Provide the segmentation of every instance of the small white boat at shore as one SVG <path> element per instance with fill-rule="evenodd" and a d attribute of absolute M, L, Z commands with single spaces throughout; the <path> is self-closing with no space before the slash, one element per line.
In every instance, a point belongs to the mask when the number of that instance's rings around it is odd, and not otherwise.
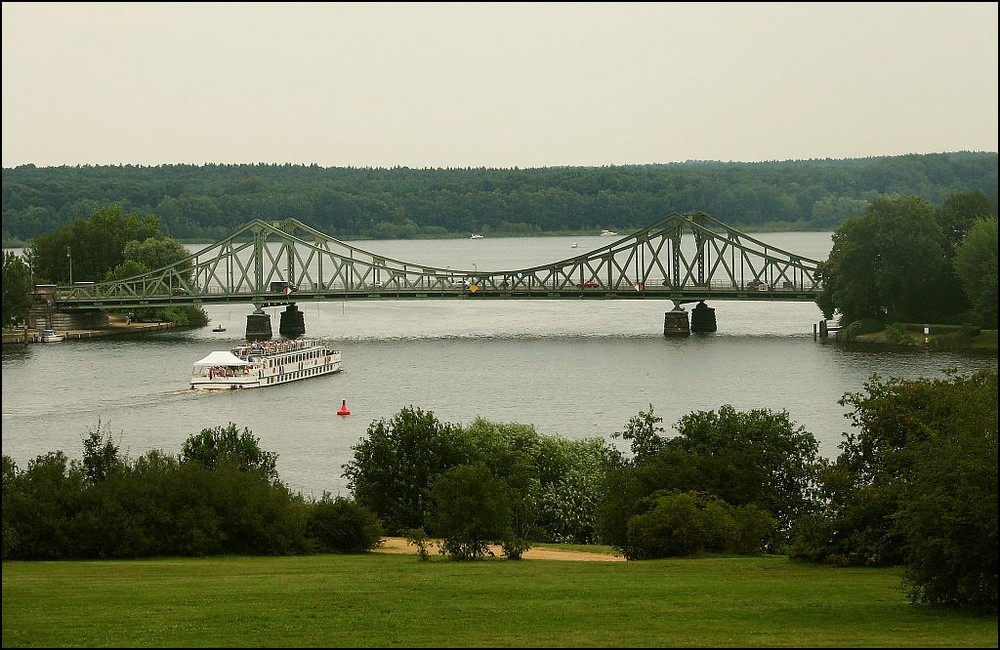
<path fill-rule="evenodd" d="M 191 389 L 214 390 L 246 389 L 284 384 L 303 379 L 331 374 L 341 371 L 341 350 L 330 348 L 326 343 L 313 339 L 297 339 L 256 342 L 235 347 L 229 350 L 215 351 L 194 363 L 190 385 Z"/>
<path fill-rule="evenodd" d="M 60 334 L 51 329 L 44 329 L 40 332 L 39 339 L 42 343 L 60 342 L 65 340 L 65 334 Z"/>
<path fill-rule="evenodd" d="M 618 236 L 618 233 L 615 231 L 607 229 L 602 229 L 600 236 Z"/>
<path fill-rule="evenodd" d="M 470 239 L 480 239 L 484 238 L 484 235 L 480 234 L 475 234 L 475 233 L 471 235 Z"/>

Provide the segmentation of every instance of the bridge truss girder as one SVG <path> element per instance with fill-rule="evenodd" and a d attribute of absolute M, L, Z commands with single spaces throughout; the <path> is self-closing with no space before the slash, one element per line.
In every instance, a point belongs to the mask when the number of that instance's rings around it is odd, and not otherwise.
<path fill-rule="evenodd" d="M 326 235 L 294 219 L 275 222 L 255 220 L 175 264 L 136 277 L 78 287 L 60 287 L 55 298 L 59 309 L 83 309 L 249 301 L 259 307 L 305 300 L 470 297 L 495 298 L 556 298 L 567 296 L 610 298 L 669 298 L 676 304 L 710 298 L 733 299 L 814 300 L 821 288 L 816 279 L 817 261 L 784 251 L 734 229 L 704 213 L 672 214 L 648 227 L 577 256 L 529 268 L 491 271 L 459 270 L 398 260 L 366 251 Z M 295 287 L 292 295 L 280 290 L 283 283 Z"/>

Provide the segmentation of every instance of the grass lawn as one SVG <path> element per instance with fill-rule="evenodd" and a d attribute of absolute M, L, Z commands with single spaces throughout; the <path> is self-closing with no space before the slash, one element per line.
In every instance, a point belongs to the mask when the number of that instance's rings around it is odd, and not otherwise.
<path fill-rule="evenodd" d="M 3 647 L 208 647 L 697 647 L 997 647 L 997 616 L 978 617 L 908 604 L 896 570 L 835 568 L 792 562 L 783 557 L 677 559 L 636 562 L 579 562 L 551 560 L 452 562 L 438 556 L 422 562 L 413 554 L 372 554 L 272 558 L 240 557 L 70 562 L 4 562 L 2 578 Z"/>

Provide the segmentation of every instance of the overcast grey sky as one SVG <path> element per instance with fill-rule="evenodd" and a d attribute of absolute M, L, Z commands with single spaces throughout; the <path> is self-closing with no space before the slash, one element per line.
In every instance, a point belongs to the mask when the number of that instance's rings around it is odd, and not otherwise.
<path fill-rule="evenodd" d="M 597 166 L 700 160 L 749 161 L 855 157 L 998 149 L 998 3 L 244 3 L 104 3 L 2 2 L 2 165 L 73 165 L 249 163 L 285 163 L 367 167 L 504 167 Z"/>

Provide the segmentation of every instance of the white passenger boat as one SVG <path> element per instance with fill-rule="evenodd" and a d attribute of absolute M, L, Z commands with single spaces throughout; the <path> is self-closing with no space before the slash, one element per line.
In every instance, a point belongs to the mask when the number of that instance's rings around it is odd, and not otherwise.
<path fill-rule="evenodd" d="M 43 329 L 40 333 L 39 340 L 44 343 L 59 342 L 63 341 L 65 338 L 65 334 L 60 334 L 51 329 Z"/>
<path fill-rule="evenodd" d="M 608 229 L 602 229 L 600 236 L 606 237 L 613 236 L 618 236 L 618 232 Z"/>
<path fill-rule="evenodd" d="M 297 339 L 293 340 L 274 340 L 251 343 L 222 351 L 215 351 L 194 363 L 190 385 L 192 389 L 215 390 L 256 388 L 283 384 L 303 379 L 335 373 L 341 371 L 341 350 L 329 347 L 325 342 L 314 339 Z"/>

